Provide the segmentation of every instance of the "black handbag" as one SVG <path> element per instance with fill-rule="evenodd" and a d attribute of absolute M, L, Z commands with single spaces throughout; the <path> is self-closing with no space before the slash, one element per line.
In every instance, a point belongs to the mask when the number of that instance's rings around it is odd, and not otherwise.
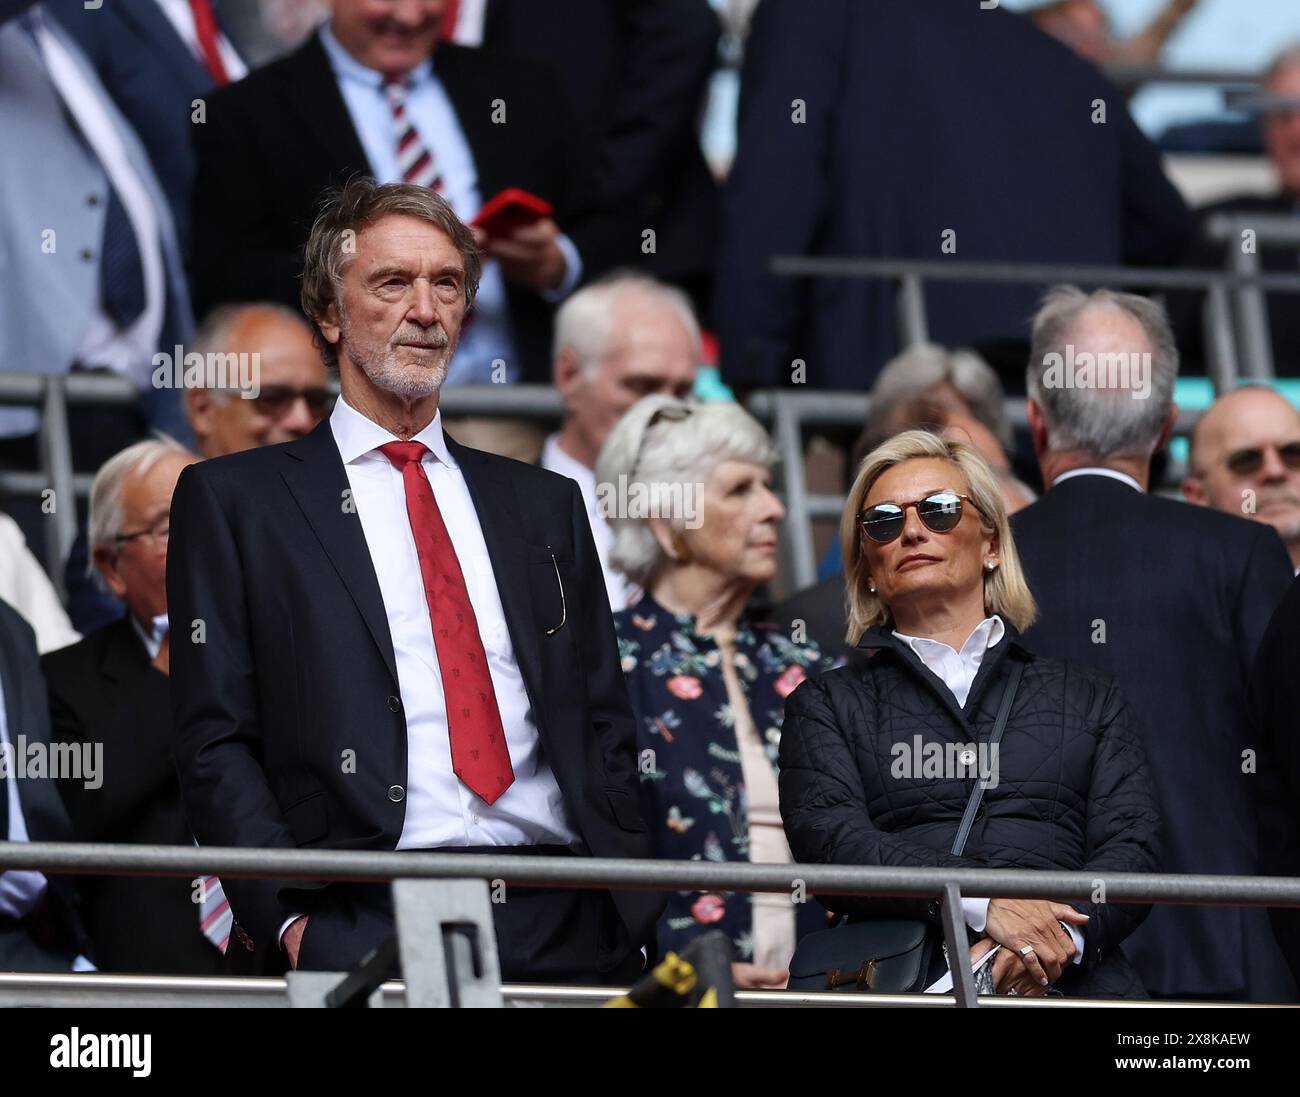
<path fill-rule="evenodd" d="M 870 919 L 807 935 L 799 941 L 790 965 L 789 990 L 895 993 L 921 992 L 930 981 L 930 970 L 941 935 L 929 923 L 918 919 Z M 995 749 L 1003 734 L 1024 667 L 1017 658 L 1014 662 L 989 741 L 991 749 Z M 982 799 L 984 783 L 977 777 L 951 849 L 952 856 L 961 856 Z"/>

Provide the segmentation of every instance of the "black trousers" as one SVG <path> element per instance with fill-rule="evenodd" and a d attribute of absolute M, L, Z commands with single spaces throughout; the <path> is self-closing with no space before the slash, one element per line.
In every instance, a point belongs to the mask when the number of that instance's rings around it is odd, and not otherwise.
<path fill-rule="evenodd" d="M 506 886 L 502 902 L 491 903 L 502 981 L 589 985 L 629 985 L 643 973 L 641 949 L 633 947 L 608 890 Z M 390 884 L 335 884 L 325 887 L 313 900 L 298 956 L 298 970 L 349 971 L 395 931 Z M 531 856 L 572 855 L 565 847 L 548 846 L 496 847 L 442 847 L 428 852 Z"/>

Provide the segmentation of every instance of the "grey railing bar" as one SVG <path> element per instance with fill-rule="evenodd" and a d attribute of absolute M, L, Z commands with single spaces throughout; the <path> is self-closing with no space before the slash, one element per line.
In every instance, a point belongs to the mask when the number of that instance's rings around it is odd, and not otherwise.
<path fill-rule="evenodd" d="M 916 275 L 927 280 L 1030 285 L 1067 282 L 1089 285 L 1131 286 L 1171 290 L 1200 290 L 1219 283 L 1231 288 L 1254 284 L 1269 292 L 1300 292 L 1300 275 L 1265 272 L 1250 276 L 1230 271 L 1039 263 L 981 262 L 937 260 L 778 256 L 771 259 L 769 268 L 773 274 L 795 277 L 862 278 L 890 279 Z"/>
<path fill-rule="evenodd" d="M 63 564 L 67 559 L 77 534 L 77 515 L 76 498 L 63 376 L 50 376 L 45 379 L 39 440 L 40 462 L 52 495 L 47 498 L 53 510 L 42 508 L 48 519 L 45 530 L 47 563 L 51 562 L 57 565 L 49 568 L 51 582 L 61 601 L 66 599 Z"/>
<path fill-rule="evenodd" d="M 918 274 L 904 274 L 900 281 L 897 299 L 899 329 L 904 346 L 913 346 L 928 342 L 928 325 L 923 282 Z"/>
<path fill-rule="evenodd" d="M 1042 871 L 1018 869 L 946 869 L 792 864 L 778 865 L 571 857 L 523 858 L 507 855 L 468 855 L 387 851 L 297 850 L 84 843 L 9 843 L 0 843 L 0 869 L 31 869 L 64 874 L 185 876 L 213 873 L 228 878 L 290 878 L 380 882 L 393 879 L 498 879 L 521 885 L 569 886 L 626 890 L 715 890 L 793 892 L 797 880 L 810 893 L 938 898 L 951 883 L 967 895 L 1090 900 L 1103 880 L 1106 901 L 1238 905 L 1300 906 L 1300 878 Z"/>

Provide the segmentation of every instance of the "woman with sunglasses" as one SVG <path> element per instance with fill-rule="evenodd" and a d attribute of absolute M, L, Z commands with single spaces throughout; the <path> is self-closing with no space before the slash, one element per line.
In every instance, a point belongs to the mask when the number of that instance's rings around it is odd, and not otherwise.
<path fill-rule="evenodd" d="M 757 589 L 775 576 L 778 532 L 785 510 L 771 488 L 773 449 L 764 429 L 737 405 L 725 401 L 696 404 L 665 396 L 650 396 L 635 404 L 611 431 L 596 465 L 598 499 L 611 487 L 623 485 L 623 504 L 605 509 L 615 531 L 610 562 L 645 590 L 639 601 L 615 616 L 621 660 L 637 722 L 642 816 L 650 827 L 655 857 L 681 860 L 787 862 L 791 860 L 780 817 L 775 762 L 787 696 L 802 680 L 834 665 L 814 646 L 769 623 L 752 602 Z M 811 903 L 792 905 L 789 894 L 684 893 L 672 893 L 657 929 L 658 949 L 680 951 L 698 935 L 717 929 L 732 939 L 735 983 L 744 988 L 783 987 L 799 933 L 826 928 L 825 913 Z M 636 506 L 638 497 L 669 506 Z"/>
<path fill-rule="evenodd" d="M 836 670 L 801 685 L 788 701 L 779 757 L 781 810 L 792 851 L 798 861 L 841 864 L 963 868 L 1026 868 L 1106 874 L 1156 871 L 1159 821 L 1153 787 L 1128 706 L 1110 679 L 1099 672 L 1034 655 L 1019 640 L 1035 614 L 993 472 L 974 448 L 921 431 L 907 431 L 881 445 L 865 458 L 850 492 L 840 528 L 848 595 L 849 641 L 868 652 L 864 665 Z M 992 990 L 1007 993 L 1145 997 L 1145 991 L 1118 946 L 1146 915 L 1149 907 L 1104 902 L 962 897 L 973 962 L 992 950 Z M 927 923 L 936 943 L 942 937 L 937 902 L 824 896 L 824 905 L 852 920 L 914 918 Z M 924 989 L 944 974 L 943 949 L 935 945 L 930 969 L 913 989 Z M 994 735 L 1004 703 L 1007 707 L 1000 739 Z M 973 801 L 972 825 L 962 824 Z"/>

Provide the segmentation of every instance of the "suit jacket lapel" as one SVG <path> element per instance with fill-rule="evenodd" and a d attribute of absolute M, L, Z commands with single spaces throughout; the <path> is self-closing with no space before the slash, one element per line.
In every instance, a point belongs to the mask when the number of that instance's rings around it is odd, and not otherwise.
<path fill-rule="evenodd" d="M 499 129 L 492 121 L 492 96 L 476 76 L 479 69 L 475 50 L 450 44 L 440 44 L 434 56 L 434 74 L 442 84 L 451 102 L 475 162 L 480 196 L 485 203 L 503 188 L 503 169 L 497 154 Z"/>
<path fill-rule="evenodd" d="M 448 447 L 461 469 L 474 504 L 488 551 L 516 658 L 539 724 L 542 718 L 541 700 L 542 694 L 540 647 L 529 587 L 529 566 L 526 560 L 526 543 L 511 516 L 521 514 L 521 503 L 510 480 L 480 452 L 462 446 L 446 435 Z"/>
<path fill-rule="evenodd" d="M 360 519 L 354 507 L 345 508 L 349 482 L 330 427 L 330 421 L 327 417 L 309 435 L 285 447 L 284 452 L 290 459 L 281 473 L 304 516 L 343 582 L 381 653 L 396 685 L 398 680 L 392 640 L 378 582 Z"/>
<path fill-rule="evenodd" d="M 324 48 L 314 32 L 292 57 L 284 72 L 286 79 L 283 93 L 304 125 L 326 152 L 331 163 L 343 173 L 362 171 L 368 174 L 371 169 Z"/>
<path fill-rule="evenodd" d="M 134 25 L 138 33 L 150 43 L 157 54 L 183 81 L 182 86 L 200 96 L 213 88 L 213 79 L 206 68 L 197 58 L 171 22 L 156 3 L 121 3 L 115 6 L 122 19 Z"/>

